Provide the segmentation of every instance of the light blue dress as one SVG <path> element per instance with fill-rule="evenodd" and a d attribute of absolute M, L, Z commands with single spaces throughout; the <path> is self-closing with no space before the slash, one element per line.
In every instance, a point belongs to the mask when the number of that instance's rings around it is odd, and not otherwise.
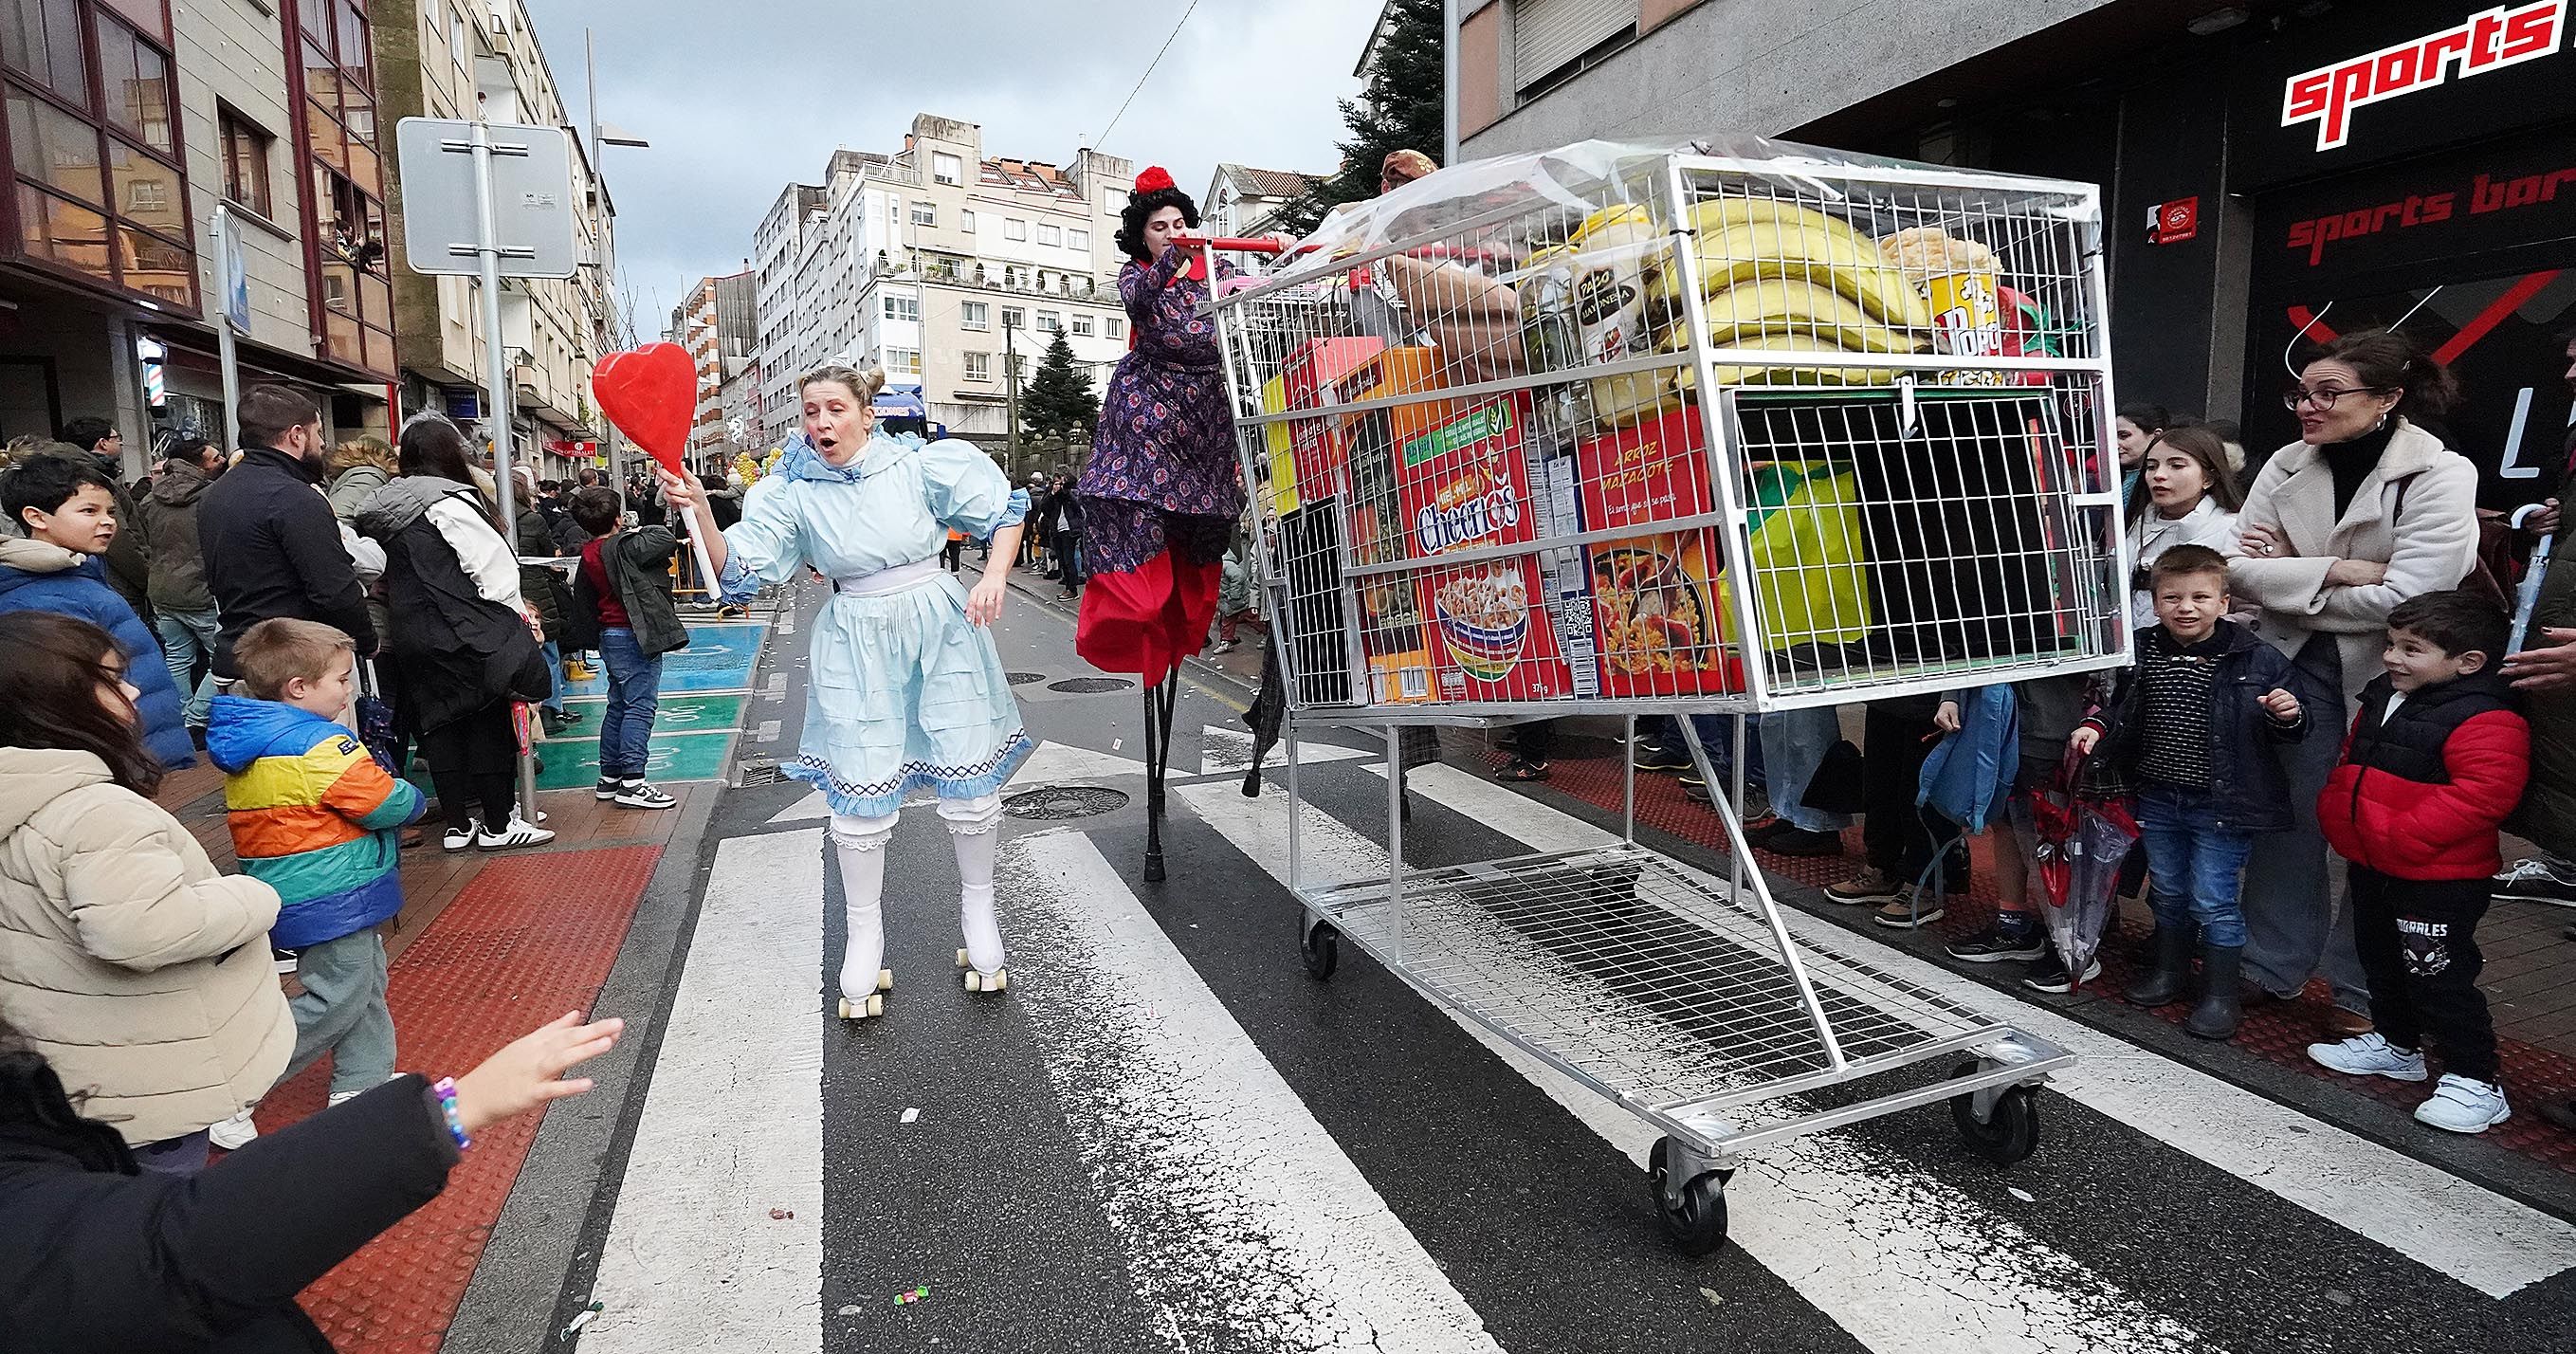
<path fill-rule="evenodd" d="M 897 813 L 909 792 L 926 785 L 944 799 L 969 799 L 997 792 L 1033 751 L 989 631 L 966 620 L 967 590 L 935 564 L 952 528 L 978 540 L 1023 520 L 1029 503 L 985 453 L 969 443 L 876 437 L 849 467 L 831 467 L 800 434 L 788 443 L 777 471 L 747 494 L 743 519 L 724 533 L 729 556 L 719 586 L 727 601 L 746 601 L 762 584 L 786 581 L 807 564 L 836 581 L 859 583 L 890 568 L 934 562 L 918 583 L 887 594 L 837 590 L 821 611 L 811 638 L 807 708 L 798 758 L 783 773 L 819 788 L 837 814 L 881 818 Z"/>

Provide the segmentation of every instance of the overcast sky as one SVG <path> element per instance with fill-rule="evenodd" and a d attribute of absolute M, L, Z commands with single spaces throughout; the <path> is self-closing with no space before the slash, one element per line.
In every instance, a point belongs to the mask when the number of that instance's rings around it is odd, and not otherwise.
<path fill-rule="evenodd" d="M 651 149 L 606 148 L 606 172 L 618 210 L 618 266 L 638 295 L 637 329 L 657 333 L 682 290 L 699 276 L 739 269 L 760 218 L 788 181 L 816 182 L 834 147 L 895 152 L 917 111 L 980 123 L 987 154 L 1068 164 L 1084 138 L 1105 152 L 1165 166 L 1196 196 L 1220 161 L 1315 172 L 1332 170 L 1343 127 L 1336 101 L 1358 92 L 1351 74 L 1381 0 L 1203 0 L 1114 129 L 1108 125 L 1190 0 L 964 0 L 945 4 L 827 3 L 822 0 L 528 0 L 574 123 L 584 119 L 583 28 L 595 31 L 602 120 L 652 141 Z"/>

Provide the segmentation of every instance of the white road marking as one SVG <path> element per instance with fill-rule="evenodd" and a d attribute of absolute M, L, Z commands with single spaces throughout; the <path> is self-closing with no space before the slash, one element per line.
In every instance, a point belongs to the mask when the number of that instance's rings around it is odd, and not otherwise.
<path fill-rule="evenodd" d="M 2179 1354 L 2216 1348 L 2187 1326 L 2151 1309 L 2099 1274 L 1902 1158 L 1836 1132 L 1797 1139 L 1747 1158 L 1729 1189 L 1730 1239 L 1864 1345 L 1887 1354 L 1958 1351 L 1980 1354 L 2086 1354 L 2106 1350 Z M 1651 1127 L 1462 1016 L 1448 1012 L 1459 1025 L 1643 1169 L 1656 1133 Z M 1287 826 L 1283 797 L 1254 802 L 1214 786 L 1181 786 L 1174 792 L 1246 855 L 1284 880 Z M 1307 883 L 1384 876 L 1384 850 L 1311 805 L 1303 815 L 1303 843 L 1313 867 Z M 1606 1018 L 1594 1035 L 1615 1041 L 1616 1012 L 1633 1004 L 1615 993 L 1584 994 L 1584 975 L 1532 966 L 1531 1000 L 1557 1007 L 1576 1005 Z"/>
<path fill-rule="evenodd" d="M 822 966 L 822 832 L 803 831 L 730 839 L 720 845 L 658 1057 L 592 1293 L 605 1310 L 581 1335 L 585 1354 L 811 1354 L 821 1347 L 822 1056 L 818 977 Z"/>
<path fill-rule="evenodd" d="M 1239 774 L 1251 768 L 1254 737 L 1249 731 L 1222 726 L 1203 726 L 1202 775 Z M 1299 744 L 1299 762 L 1308 765 L 1331 762 L 1382 758 L 1382 752 L 1309 741 Z M 1285 740 L 1273 744 L 1261 762 L 1265 769 L 1284 768 L 1288 763 Z"/>
<path fill-rule="evenodd" d="M 1006 795 L 1053 785 L 1103 783 L 1125 776 L 1143 776 L 1144 764 L 1125 758 L 1060 743 L 1044 743 L 1033 753 L 1002 792 Z M 816 790 L 767 821 L 771 824 L 828 820 L 832 814 L 826 798 Z M 925 794 L 906 804 L 907 809 L 933 802 Z"/>
<path fill-rule="evenodd" d="M 1477 1315 L 1179 952 L 1090 840 L 1069 830 L 1015 838 L 1004 847 L 1003 892 L 1013 898 L 1020 953 L 1042 957 L 1013 991 L 1046 1049 L 1043 1061 L 1106 1213 L 1129 1255 L 1129 1271 L 1176 1349 L 1206 1348 L 1209 1336 L 1276 1349 L 1501 1353 Z"/>
<path fill-rule="evenodd" d="M 2576 1265 L 2576 1227 L 2401 1153 L 2036 1005 L 2019 1001 L 1899 950 L 1786 908 L 1790 928 L 1848 952 L 1865 946 L 1874 965 L 2081 1055 L 2077 1067 L 2052 1079 L 2052 1090 L 2498 1299 Z M 1609 832 L 1454 767 L 1439 764 L 1410 771 L 1407 784 L 1442 805 L 1541 851 L 1587 848 L 1616 840 Z M 1725 882 L 1698 876 L 1723 891 Z"/>

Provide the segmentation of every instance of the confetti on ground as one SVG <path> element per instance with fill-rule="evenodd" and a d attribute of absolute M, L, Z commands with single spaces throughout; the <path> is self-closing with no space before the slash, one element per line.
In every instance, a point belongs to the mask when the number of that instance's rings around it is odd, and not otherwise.
<path fill-rule="evenodd" d="M 923 1285 L 911 1291 L 897 1294 L 894 1299 L 894 1304 L 899 1306 L 912 1304 L 927 1298 L 930 1291 L 927 1285 Z"/>
<path fill-rule="evenodd" d="M 837 1309 L 837 1314 L 846 1317 L 860 1315 L 861 1309 L 856 1304 L 842 1306 Z"/>
<path fill-rule="evenodd" d="M 2017 1199 L 2026 1203 L 2035 1202 L 2035 1196 L 2017 1187 L 2008 1187 L 2008 1192 Z"/>
<path fill-rule="evenodd" d="M 919 1108 L 905 1108 L 900 1117 L 900 1122 L 906 1124 L 914 1123 L 918 1120 L 920 1113 Z"/>
<path fill-rule="evenodd" d="M 1723 1299 L 1721 1295 L 1710 1288 L 1702 1287 L 1699 1291 L 1712 1307 L 1722 1305 Z"/>
<path fill-rule="evenodd" d="M 769 1209 L 769 1215 L 772 1220 L 790 1220 L 794 1218 L 794 1211 L 778 1208 Z"/>

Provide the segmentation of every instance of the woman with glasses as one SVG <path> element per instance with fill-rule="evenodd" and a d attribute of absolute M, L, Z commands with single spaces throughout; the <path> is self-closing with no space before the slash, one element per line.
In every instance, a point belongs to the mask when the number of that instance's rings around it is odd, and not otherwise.
<path fill-rule="evenodd" d="M 2349 728 L 2361 688 L 2380 671 L 2388 614 L 2403 600 L 2456 587 L 2476 563 L 2477 475 L 2473 465 L 2415 422 L 2448 412 L 2460 393 L 2452 375 L 2402 334 L 2379 329 L 2336 339 L 2283 398 L 2299 420 L 2303 435 L 2268 460 L 2245 502 L 2229 577 L 2239 603 L 2257 609 L 2256 632 L 2294 661 L 2293 685 L 2315 728 Z M 2293 998 L 2320 967 L 2333 986 L 2336 1009 L 2327 1024 L 2335 1039 L 2369 1031 L 2368 996 L 2347 919 L 2334 924 L 2325 846 L 2314 805 L 2338 756 L 2341 738 L 2315 737 L 2285 748 L 2295 826 L 2256 854 L 2248 866 L 2243 895 L 2249 939 L 2242 964 L 2246 977 L 2277 998 Z"/>

